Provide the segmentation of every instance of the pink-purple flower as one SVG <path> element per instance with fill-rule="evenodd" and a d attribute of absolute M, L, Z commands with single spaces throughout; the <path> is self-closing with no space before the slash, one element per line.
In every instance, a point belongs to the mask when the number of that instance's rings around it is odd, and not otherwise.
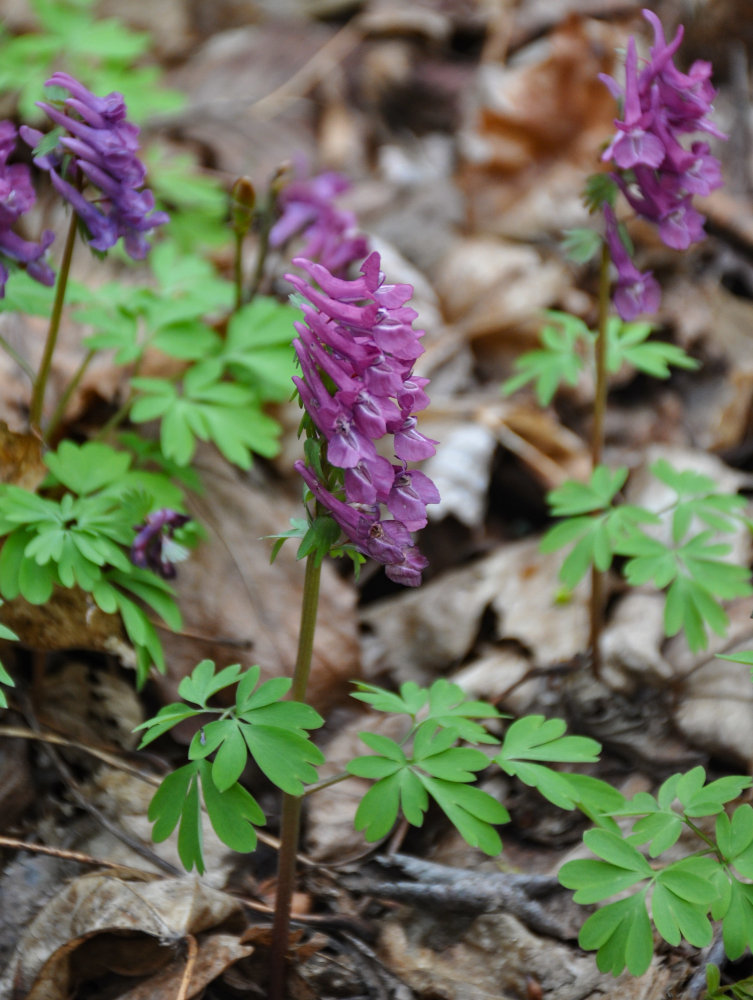
<path fill-rule="evenodd" d="M 136 528 L 137 533 L 131 547 L 130 556 L 134 565 L 150 569 L 165 579 L 173 579 L 176 575 L 173 535 L 176 529 L 183 526 L 190 520 L 188 516 L 167 508 L 162 508 L 148 515 L 144 524 Z M 182 557 L 184 550 L 179 550 Z"/>
<path fill-rule="evenodd" d="M 285 186 L 278 197 L 279 218 L 270 231 L 270 246 L 279 248 L 295 235 L 302 234 L 305 243 L 299 255 L 319 262 L 335 275 L 345 274 L 350 264 L 363 259 L 369 251 L 366 237 L 358 232 L 354 214 L 337 207 L 335 198 L 349 188 L 349 181 L 342 175 L 331 170 L 308 179 L 296 178 Z"/>
<path fill-rule="evenodd" d="M 150 231 L 168 221 L 168 214 L 154 209 L 155 202 L 152 192 L 143 186 L 147 170 L 137 156 L 139 128 L 126 120 L 126 107 L 121 95 L 116 93 L 99 98 L 67 73 L 55 72 L 46 85 L 63 88 L 71 95 L 61 103 L 37 102 L 62 132 L 56 150 L 34 157 L 35 164 L 49 173 L 53 186 L 70 205 L 88 232 L 90 247 L 100 251 L 109 250 L 122 236 L 126 251 L 133 259 L 142 259 L 150 248 L 146 238 Z M 35 149 L 44 137 L 38 130 L 24 126 L 20 135 Z M 88 186 L 99 192 L 93 199 L 86 198 L 83 190 Z"/>
<path fill-rule="evenodd" d="M 380 270 L 380 254 L 372 253 L 362 265 L 360 278 L 349 280 L 333 276 L 325 266 L 299 257 L 293 262 L 308 273 L 310 282 L 291 274 L 286 277 L 307 302 L 303 307 L 304 322 L 295 323 L 298 336 L 293 344 L 301 366 L 301 376 L 293 377 L 304 406 L 326 447 L 325 457 L 330 466 L 342 471 L 342 487 L 334 491 L 321 482 L 315 471 L 300 461 L 295 465 L 319 503 L 326 508 L 358 551 L 385 565 L 387 578 L 408 586 L 417 586 L 427 562 L 412 542 L 411 532 L 427 525 L 426 505 L 440 501 L 438 491 L 429 477 L 406 464 L 433 455 L 436 443 L 419 432 L 415 414 L 429 403 L 424 388 L 428 380 L 413 375 L 413 364 L 423 350 L 419 341 L 424 332 L 412 329 L 417 313 L 408 303 L 413 291 L 411 285 L 387 285 Z M 394 462 L 378 452 L 375 443 L 391 437 Z"/>
<path fill-rule="evenodd" d="M 18 221 L 35 203 L 36 197 L 32 185 L 28 166 L 18 163 L 9 165 L 8 160 L 15 150 L 17 131 L 11 121 L 0 121 L 0 298 L 4 295 L 6 283 L 9 275 L 8 264 L 23 265 L 30 276 L 42 284 L 49 286 L 54 284 L 55 274 L 43 258 L 46 250 L 54 240 L 54 234 L 48 230 L 43 233 L 39 243 L 27 241 L 14 232 L 12 228 Z"/>
<path fill-rule="evenodd" d="M 709 62 L 695 61 L 686 74 L 675 66 L 673 60 L 683 37 L 682 25 L 671 42 L 666 41 L 659 17 L 645 8 L 643 14 L 653 27 L 654 41 L 648 61 L 640 68 L 634 38 L 629 39 L 626 56 L 624 89 L 606 74 L 600 77 L 615 97 L 622 102 L 622 118 L 614 121 L 617 131 L 601 158 L 615 166 L 613 177 L 629 204 L 638 215 L 656 225 L 662 242 L 674 249 L 683 250 L 705 237 L 703 216 L 692 204 L 693 195 L 705 196 L 722 184 L 719 161 L 711 154 L 708 142 L 694 141 L 688 149 L 681 140 L 688 134 L 703 132 L 721 139 L 727 138 L 711 121 L 712 103 L 716 93 L 710 81 L 712 67 Z M 614 222 L 607 218 L 607 239 L 619 277 L 615 304 L 623 319 L 633 318 L 639 311 L 647 311 L 649 302 L 658 304 L 658 292 L 651 276 L 638 273 L 617 234 Z"/>

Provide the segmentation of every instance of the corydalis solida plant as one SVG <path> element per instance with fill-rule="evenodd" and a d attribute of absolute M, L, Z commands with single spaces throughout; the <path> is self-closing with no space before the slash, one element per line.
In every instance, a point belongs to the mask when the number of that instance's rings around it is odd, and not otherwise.
<path fill-rule="evenodd" d="M 1 121 L 0 126 L 0 297 L 4 296 L 6 283 L 9 275 L 9 266 L 24 265 L 29 276 L 47 286 L 54 285 L 55 274 L 43 259 L 43 255 L 54 239 L 54 233 L 48 230 L 43 233 L 39 243 L 28 241 L 20 237 L 12 228 L 35 203 L 36 197 L 31 181 L 29 167 L 24 164 L 9 164 L 8 160 L 15 150 L 17 134 L 15 127 L 10 121 Z"/>
<path fill-rule="evenodd" d="M 624 88 L 606 73 L 599 76 L 622 106 L 622 118 L 614 120 L 617 131 L 601 158 L 614 166 L 612 178 L 637 215 L 656 225 L 660 238 L 668 247 L 682 251 L 705 237 L 703 216 L 692 204 L 693 195 L 706 196 L 722 185 L 720 164 L 706 142 L 694 141 L 688 150 L 681 141 L 687 135 L 701 131 L 720 139 L 727 138 L 710 119 L 716 92 L 711 83 L 711 63 L 699 60 L 693 63 L 688 73 L 681 72 L 672 62 L 684 36 L 682 25 L 668 44 L 658 17 L 646 8 L 642 13 L 654 29 L 654 42 L 645 65 L 640 69 L 634 37 L 629 38 L 626 55 Z M 614 292 L 614 304 L 622 319 L 631 320 L 643 312 L 656 312 L 661 294 L 651 272 L 640 273 L 633 263 L 612 207 L 605 203 L 606 239 L 618 276 Z"/>
<path fill-rule="evenodd" d="M 47 82 L 46 86 L 64 89 L 70 95 L 61 102 L 37 102 L 60 130 L 57 146 L 35 155 L 34 162 L 41 169 L 47 171 L 56 190 L 69 204 L 89 233 L 89 244 L 94 250 L 107 251 L 123 236 L 126 252 L 134 259 L 144 259 L 149 247 L 145 234 L 168 221 L 167 213 L 154 210 L 154 195 L 143 186 L 147 170 L 137 156 L 139 128 L 126 120 L 127 109 L 121 94 L 113 93 L 99 98 L 67 73 L 57 72 Z M 41 131 L 22 125 L 21 136 L 35 151 L 44 140 Z M 85 199 L 82 189 L 87 183 L 100 193 L 94 200 Z"/>
<path fill-rule="evenodd" d="M 412 329 L 417 312 L 406 304 L 413 293 L 411 285 L 386 285 L 378 252 L 365 259 L 360 277 L 352 281 L 335 277 L 323 266 L 298 257 L 294 260 L 319 286 L 319 290 L 294 274 L 286 277 L 308 302 L 303 307 L 305 322 L 295 324 L 299 337 L 293 342 L 303 375 L 293 378 L 312 425 L 311 432 L 327 449 L 318 456 L 318 470 L 301 461 L 294 465 L 321 506 L 326 509 L 358 551 L 385 565 L 387 578 L 408 586 L 418 586 L 427 561 L 412 543 L 411 532 L 427 525 L 426 505 L 440 501 L 436 487 L 424 473 L 407 469 L 407 463 L 432 456 L 435 443 L 417 431 L 415 413 L 427 407 L 429 400 L 424 390 L 428 380 L 414 375 L 413 364 L 423 351 L 419 341 L 424 332 Z M 391 434 L 396 464 L 378 453 L 375 443 Z M 381 517 L 381 508 L 385 506 L 391 517 Z"/>

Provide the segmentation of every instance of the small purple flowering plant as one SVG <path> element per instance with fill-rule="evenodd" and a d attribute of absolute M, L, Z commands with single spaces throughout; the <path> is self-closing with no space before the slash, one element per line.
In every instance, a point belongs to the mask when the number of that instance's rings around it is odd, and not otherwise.
<path fill-rule="evenodd" d="M 654 42 L 645 66 L 640 67 L 634 37 L 629 38 L 626 57 L 624 88 L 606 74 L 600 77 L 622 106 L 622 118 L 615 119 L 616 133 L 601 157 L 613 167 L 611 177 L 636 215 L 654 224 L 662 241 L 670 248 L 684 250 L 705 237 L 703 216 L 692 203 L 694 195 L 706 196 L 722 185 L 721 168 L 707 141 L 693 141 L 689 148 L 683 141 L 686 136 L 701 132 L 721 140 L 726 138 L 711 119 L 716 92 L 711 83 L 712 64 L 698 59 L 685 74 L 674 65 L 674 57 L 682 41 L 683 29 L 680 25 L 673 40 L 667 44 L 659 17 L 647 8 L 642 12 L 653 28 Z M 639 273 L 632 262 L 610 203 L 605 203 L 605 224 L 611 257 L 618 274 L 614 302 L 620 317 L 629 321 L 646 312 L 657 312 L 659 289 L 650 272 Z"/>
<path fill-rule="evenodd" d="M 622 503 L 619 496 L 629 474 L 626 468 L 612 470 L 602 464 L 607 377 L 629 366 L 654 378 L 669 378 L 672 368 L 695 369 L 699 363 L 677 346 L 652 338 L 653 324 L 638 318 L 660 308 L 661 291 L 651 271 L 641 272 L 634 262 L 632 244 L 624 223 L 618 221 L 616 202 L 621 193 L 635 214 L 655 225 L 662 241 L 673 250 L 685 250 L 704 236 L 703 217 L 691 201 L 695 195 L 707 195 L 721 184 L 721 169 L 707 142 L 682 143 L 686 136 L 700 132 L 721 140 L 724 136 L 711 119 L 713 96 L 710 64 L 696 61 L 685 74 L 673 62 L 682 39 L 682 27 L 668 44 L 657 16 L 647 9 L 643 13 L 653 28 L 654 41 L 644 65 L 640 64 L 634 38 L 627 44 L 624 88 L 607 75 L 601 78 L 621 105 L 615 133 L 601 157 L 613 167 L 609 175 L 597 174 L 586 186 L 586 204 L 604 219 L 604 237 L 592 230 L 570 232 L 566 244 L 575 260 L 584 263 L 600 251 L 598 328 L 591 330 L 581 318 L 551 311 L 542 333 L 543 349 L 522 356 L 516 363 L 517 372 L 502 388 L 507 393 L 533 382 L 540 404 L 549 405 L 562 383 L 575 385 L 589 369 L 593 374 L 594 403 L 591 440 L 592 474 L 588 484 L 567 481 L 548 495 L 550 511 L 559 520 L 542 539 L 543 552 L 569 548 L 559 578 L 569 593 L 589 571 L 592 579 L 590 652 L 595 673 L 599 674 L 602 618 L 601 577 L 619 555 L 628 584 L 641 585 L 651 581 L 666 592 L 664 624 L 668 637 L 683 631 L 692 651 L 706 647 L 709 631 L 724 635 L 729 621 L 721 601 L 753 593 L 746 569 L 728 562 L 730 547 L 717 536 L 736 532 L 745 521 L 743 497 L 720 493 L 711 478 L 672 468 L 665 460 L 655 463 L 651 471 L 672 498 L 660 513 Z M 671 523 L 671 543 L 657 537 L 661 523 Z M 610 298 L 618 315 L 609 315 Z"/>
<path fill-rule="evenodd" d="M 53 148 L 41 132 L 28 126 L 21 126 L 21 136 L 36 152 L 34 158 L 36 166 L 47 172 L 55 189 L 68 204 L 85 229 L 87 241 L 92 249 L 104 252 L 111 249 L 122 237 L 127 254 L 134 259 L 144 259 L 149 248 L 145 235 L 168 221 L 167 213 L 155 210 L 154 195 L 144 184 L 146 169 L 138 157 L 138 127 L 127 120 L 125 102 L 120 94 L 112 93 L 100 99 L 67 73 L 57 72 L 46 83 L 53 93 L 67 94 L 62 99 L 37 102 L 57 127 L 52 136 L 57 141 Z M 88 200 L 84 195 L 83 189 L 88 186 L 94 192 Z"/>
<path fill-rule="evenodd" d="M 427 407 L 426 380 L 414 374 L 414 363 L 423 351 L 419 341 L 424 332 L 412 329 L 417 312 L 407 304 L 413 290 L 409 285 L 387 285 L 380 269 L 380 256 L 374 251 L 362 265 L 360 277 L 352 281 L 335 277 L 324 265 L 299 258 L 292 261 L 307 273 L 309 281 L 292 274 L 286 276 L 303 300 L 304 322 L 297 322 L 294 346 L 303 375 L 293 377 L 308 418 L 305 424 L 312 464 L 299 460 L 295 465 L 320 508 L 329 513 L 356 551 L 385 565 L 387 578 L 408 586 L 418 586 L 427 561 L 413 544 L 411 533 L 427 524 L 426 506 L 439 501 L 438 489 L 422 471 L 408 468 L 408 463 L 433 456 L 435 443 L 417 430 L 415 413 Z M 391 439 L 393 458 L 378 453 L 376 443 Z"/>
<path fill-rule="evenodd" d="M 558 520 L 541 539 L 542 552 L 568 551 L 559 574 L 567 596 L 589 574 L 589 663 L 597 680 L 601 673 L 601 633 L 605 609 L 603 580 L 618 556 L 627 585 L 665 590 L 664 629 L 667 637 L 682 633 L 692 654 L 707 647 L 710 632 L 725 637 L 729 623 L 723 601 L 753 595 L 749 567 L 734 563 L 725 536 L 752 530 L 744 496 L 721 492 L 712 477 L 659 460 L 650 469 L 663 497 L 661 507 L 650 509 L 621 502 L 630 470 L 602 464 L 608 375 L 629 367 L 653 377 L 668 378 L 672 367 L 695 369 L 698 363 L 678 347 L 652 338 L 653 325 L 641 318 L 660 309 L 661 287 L 651 271 L 640 271 L 625 221 L 620 221 L 620 196 L 634 215 L 655 226 L 661 241 L 672 250 L 685 251 L 704 238 L 704 217 L 693 202 L 721 186 L 721 169 L 708 141 L 686 138 L 699 132 L 719 141 L 725 137 L 712 120 L 711 64 L 698 60 L 684 73 L 673 62 L 684 36 L 681 26 L 670 43 L 655 12 L 643 10 L 654 36 L 648 59 L 640 62 L 636 40 L 627 41 L 624 87 L 610 77 L 601 77 L 620 104 L 615 133 L 601 157 L 612 169 L 588 179 L 586 206 L 603 220 L 603 235 L 593 230 L 572 231 L 564 243 L 572 259 L 581 263 L 600 257 L 596 328 L 592 331 L 581 318 L 552 310 L 542 332 L 542 349 L 522 356 L 503 390 L 510 393 L 531 382 L 541 405 L 550 405 L 563 384 L 576 385 L 590 369 L 594 395 L 591 436 L 592 471 L 588 482 L 568 480 L 548 494 L 549 511 Z M 644 791 L 621 803 L 614 789 L 597 791 L 598 806 L 588 814 L 596 825 L 582 837 L 592 856 L 564 863 L 557 876 L 578 903 L 600 905 L 583 923 L 578 940 L 582 948 L 595 951 L 599 971 L 643 976 L 653 960 L 656 934 L 673 947 L 685 941 L 696 948 L 709 948 L 715 935 L 713 921 L 721 924 L 720 944 L 726 957 L 736 961 L 753 943 L 753 916 L 748 906 L 753 875 L 753 809 L 747 804 L 730 805 L 752 784 L 750 777 L 733 775 L 709 782 L 702 766 L 670 776 L 653 794 Z M 707 997 L 747 996 L 750 979 L 722 987 L 719 967 L 706 965 Z M 677 843 L 683 830 L 691 832 L 697 851 L 663 858 Z M 753 665 L 753 652 L 725 657 Z M 700 816 L 716 817 L 714 829 L 697 825 Z"/>
<path fill-rule="evenodd" d="M 352 775 L 370 782 L 353 819 L 370 843 L 387 837 L 399 819 L 420 827 L 432 800 L 468 843 L 493 856 L 503 847 L 495 827 L 511 818 L 501 801 L 473 782 L 489 766 L 532 786 L 557 807 L 581 810 L 598 824 L 584 839 L 601 861 L 573 861 L 561 869 L 561 881 L 590 903 L 636 886 L 633 896 L 606 905 L 584 924 L 580 944 L 597 950 L 600 969 L 642 974 L 654 951 L 646 899 L 651 888 L 651 920 L 667 942 L 705 946 L 711 939 L 710 913 L 723 922 L 725 950 L 735 959 L 753 942 L 753 919 L 744 907 L 753 874 L 753 808 L 743 804 L 728 821 L 723 807 L 752 783 L 748 777 L 708 783 L 701 768 L 667 779 L 655 799 L 645 792 L 631 803 L 603 781 L 545 766 L 598 761 L 599 744 L 584 736 L 565 736 L 565 722 L 532 715 L 517 720 L 499 738 L 500 713 L 442 678 L 426 689 L 408 681 L 396 692 L 358 682 L 354 698 L 406 722 L 401 740 L 362 732 L 368 753 L 351 760 L 343 774 L 319 783 L 316 769 L 326 759 L 310 736 L 324 721 L 306 701 L 323 559 L 347 553 L 357 569 L 370 557 L 392 583 L 417 588 L 428 565 L 414 538 L 440 497 L 433 481 L 413 464 L 433 456 L 437 444 L 418 429 L 429 380 L 415 371 L 423 350 L 410 284 L 388 284 L 378 255 L 337 200 L 348 183 L 332 171 L 273 185 L 260 208 L 252 183 L 242 178 L 233 189 L 232 227 L 236 241 L 235 280 L 229 288 L 194 260 L 182 275 L 177 259 L 157 246 L 150 257 L 168 305 L 147 289 L 117 302 L 116 321 L 159 327 L 148 344 L 186 363 L 185 373 L 173 381 L 140 375 L 143 352 L 131 329 L 88 338 L 87 349 L 113 348 L 120 363 L 134 365 L 131 394 L 112 422 L 161 419 L 160 445 L 137 442 L 129 453 L 100 441 L 58 441 L 65 401 L 45 422 L 43 404 L 75 236 L 102 255 L 122 240 L 126 256 L 143 261 L 168 216 L 156 206 L 138 152 L 138 132 L 119 93 L 99 97 L 68 74 L 55 72 L 42 108 L 56 127 L 49 136 L 21 127 L 36 164 L 73 215 L 56 277 L 48 261 L 52 232 L 28 242 L 17 231 L 35 199 L 29 167 L 13 162 L 16 126 L 0 122 L 0 297 L 17 269 L 56 294 L 42 366 L 35 377 L 29 424 L 46 446 L 47 477 L 37 493 L 4 483 L 0 488 L 0 593 L 44 604 L 58 587 L 80 587 L 102 611 L 119 613 L 136 652 L 139 682 L 165 662 L 155 628 L 143 605 L 177 629 L 181 620 L 170 584 L 195 528 L 173 483 L 151 472 L 148 486 L 140 458 L 147 454 L 186 475 L 197 439 L 214 441 L 230 462 L 247 469 L 252 452 L 273 456 L 277 442 L 257 399 L 282 400 L 294 385 L 302 409 L 303 458 L 294 464 L 304 483 L 305 520 L 277 537 L 272 555 L 287 537 L 300 538 L 298 558 L 305 561 L 299 646 L 293 677 L 262 681 L 260 668 L 202 662 L 179 684 L 179 698 L 139 726 L 146 746 L 182 721 L 196 721 L 186 764 L 165 777 L 148 810 L 157 843 L 178 829 L 178 850 L 185 867 L 204 871 L 201 801 L 218 836 L 232 851 L 252 851 L 266 815 L 241 780 L 249 757 L 283 796 L 269 997 L 282 1000 L 302 797 Z M 697 131 L 722 138 L 709 118 L 713 96 L 708 63 L 696 63 L 683 75 L 673 64 L 683 34 L 666 43 L 658 18 L 645 11 L 655 33 L 649 60 L 641 67 L 632 38 L 627 49 L 625 86 L 605 80 L 623 106 L 604 158 L 613 168 L 597 208 L 603 213 L 601 289 L 610 291 L 610 267 L 614 268 L 613 301 L 620 318 L 600 313 L 597 331 L 565 313 L 551 313 L 543 351 L 521 367 L 512 389 L 533 380 L 542 403 L 551 402 L 560 381 L 577 381 L 590 354 L 595 370 L 594 471 L 589 484 L 568 483 L 550 496 L 553 513 L 565 519 L 546 536 L 545 549 L 573 544 L 562 578 L 572 588 L 590 567 L 598 609 L 598 580 L 616 554 L 625 557 L 627 582 L 667 585 L 667 634 L 684 629 L 692 648 L 704 645 L 707 625 L 719 633 L 727 623 L 719 600 L 752 592 L 743 569 L 724 561 L 710 531 L 688 532 L 694 516 L 714 531 L 732 531 L 742 519 L 741 498 L 719 494 L 711 480 L 657 463 L 653 472 L 677 496 L 670 509 L 673 549 L 643 530 L 660 522 L 659 514 L 614 502 L 628 474 L 600 464 L 606 375 L 626 364 L 659 377 L 696 364 L 675 346 L 648 339 L 653 328 L 636 317 L 659 308 L 659 283 L 634 264 L 632 246 L 615 208 L 618 192 L 672 249 L 684 249 L 703 237 L 703 218 L 691 202 L 722 183 L 709 143 L 680 141 Z M 696 833 L 693 818 L 717 815 L 716 838 L 703 836 L 702 852 L 661 867 L 649 864 L 635 845 L 653 838 L 652 855 L 673 846 L 683 826 Z M 268 248 L 281 255 L 293 240 L 300 245 L 289 280 L 298 309 L 256 294 L 266 278 Z M 242 247 L 254 224 L 260 235 L 256 270 L 246 286 Z M 630 841 L 623 838 L 614 816 L 640 817 Z M 214 310 L 221 313 L 223 337 L 204 320 Z M 598 621 L 591 627 L 594 668 L 598 674 Z M 278 347 L 287 353 L 282 394 L 280 388 Z M 213 699 L 226 688 L 229 696 L 220 708 Z M 0 684 L 13 683 L 0 664 Z"/>

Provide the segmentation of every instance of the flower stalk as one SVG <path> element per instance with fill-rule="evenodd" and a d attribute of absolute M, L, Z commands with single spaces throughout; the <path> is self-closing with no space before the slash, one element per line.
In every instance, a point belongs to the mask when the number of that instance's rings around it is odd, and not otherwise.
<path fill-rule="evenodd" d="M 610 254 L 608 245 L 605 241 L 602 247 L 599 282 L 598 315 L 597 333 L 594 362 L 594 391 L 593 420 L 591 438 L 591 454 L 592 470 L 601 464 L 604 444 L 604 428 L 607 398 L 607 377 L 606 366 L 607 344 L 607 327 L 610 309 Z M 589 604 L 590 631 L 589 636 L 589 647 L 591 651 L 593 675 L 599 679 L 601 672 L 600 639 L 603 623 L 603 573 L 592 563 L 591 572 L 591 588 Z"/>
<path fill-rule="evenodd" d="M 56 285 L 55 295 L 42 358 L 37 376 L 34 383 L 30 407 L 30 427 L 41 434 L 41 421 L 43 410 L 44 398 L 58 336 L 70 268 L 77 231 L 78 219 L 74 211 L 72 212 Z"/>
<path fill-rule="evenodd" d="M 282 799 L 279 861 L 272 943 L 270 955 L 270 973 L 269 1000 L 284 1000 L 286 973 L 286 956 L 289 934 L 293 893 L 295 888 L 297 851 L 300 833 L 300 822 L 302 797 L 284 793 Z M 305 702 L 308 683 L 311 667 L 320 588 L 321 560 L 313 553 L 307 556 L 303 592 L 298 648 L 291 692 L 292 700 Z"/>

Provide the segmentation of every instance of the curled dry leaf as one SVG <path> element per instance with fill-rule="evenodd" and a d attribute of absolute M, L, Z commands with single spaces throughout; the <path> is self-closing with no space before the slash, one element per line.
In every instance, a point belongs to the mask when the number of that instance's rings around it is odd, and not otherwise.
<path fill-rule="evenodd" d="M 101 946 L 97 970 L 86 960 L 81 967 L 89 974 L 106 971 L 149 976 L 173 959 L 175 947 L 189 935 L 195 935 L 221 927 L 229 929 L 233 922 L 242 923 L 240 904 L 225 894 L 211 889 L 194 878 L 172 879 L 145 883 L 129 882 L 108 876 L 95 874 L 78 878 L 64 887 L 39 913 L 23 935 L 15 956 L 0 982 L 0 994 L 5 989 L 31 1000 L 63 1000 L 77 993 L 77 953 L 83 947 L 93 959 L 91 939 L 97 937 Z M 251 949 L 239 945 L 235 959 L 250 953 Z"/>
<path fill-rule="evenodd" d="M 34 492 L 48 472 L 42 460 L 42 444 L 38 436 L 28 433 L 18 433 L 10 430 L 6 421 L 0 421 L 0 482 L 15 485 L 23 489 Z"/>
<path fill-rule="evenodd" d="M 51 651 L 66 649 L 83 649 L 106 652 L 114 651 L 117 646 L 123 643 L 124 631 L 119 616 L 104 613 L 97 606 L 89 594 L 77 587 L 70 589 L 55 587 L 49 601 L 42 605 L 32 605 L 20 596 L 4 603 L 0 609 L 0 621 L 14 631 L 24 645 L 36 650 Z"/>

